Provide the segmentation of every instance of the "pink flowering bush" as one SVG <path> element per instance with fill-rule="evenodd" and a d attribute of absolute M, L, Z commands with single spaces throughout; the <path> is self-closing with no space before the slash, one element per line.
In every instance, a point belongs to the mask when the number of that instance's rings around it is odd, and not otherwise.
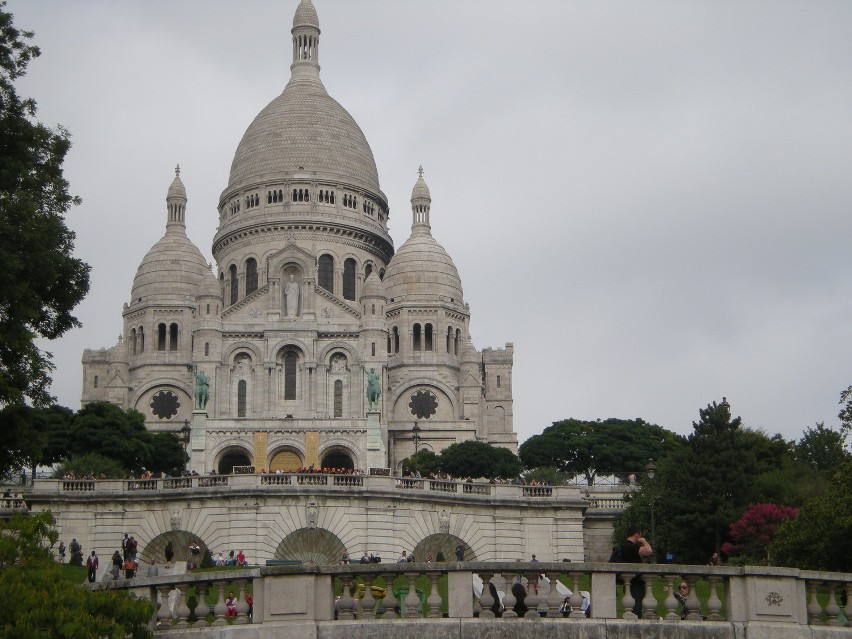
<path fill-rule="evenodd" d="M 770 563 L 769 548 L 778 525 L 787 520 L 795 518 L 798 511 L 794 508 L 772 504 L 750 504 L 738 521 L 729 524 L 729 532 L 732 541 L 722 544 L 721 551 L 730 557 L 737 557 L 739 563 Z"/>

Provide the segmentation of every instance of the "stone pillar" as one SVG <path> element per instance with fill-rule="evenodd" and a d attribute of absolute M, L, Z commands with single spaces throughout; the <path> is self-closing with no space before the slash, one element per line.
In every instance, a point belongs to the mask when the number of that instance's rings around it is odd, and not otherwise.
<path fill-rule="evenodd" d="M 190 458 L 188 464 L 189 470 L 197 472 L 202 475 L 207 474 L 205 454 L 204 454 L 206 442 L 206 423 L 208 416 L 205 410 L 195 410 L 192 414 L 190 442 L 188 451 Z"/>
<path fill-rule="evenodd" d="M 383 440 L 380 420 L 382 412 L 375 410 L 367 412 L 367 455 L 365 471 L 369 472 L 369 468 L 382 468 L 387 467 L 388 460 L 387 455 L 387 450 Z"/>

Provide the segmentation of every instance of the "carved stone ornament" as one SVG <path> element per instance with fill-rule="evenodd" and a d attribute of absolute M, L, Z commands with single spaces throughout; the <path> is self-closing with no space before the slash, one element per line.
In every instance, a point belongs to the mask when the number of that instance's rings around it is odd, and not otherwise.
<path fill-rule="evenodd" d="M 318 504 L 314 498 L 311 498 L 308 502 L 306 507 L 307 515 L 307 522 L 308 528 L 317 528 Z"/>
<path fill-rule="evenodd" d="M 450 519 L 449 515 L 446 510 L 442 510 L 439 514 L 439 532 L 443 534 L 449 534 Z"/>
<path fill-rule="evenodd" d="M 262 312 L 260 308 L 258 307 L 252 307 L 249 311 L 249 313 L 250 317 L 255 318 L 255 319 L 260 317 Z"/>
<path fill-rule="evenodd" d="M 178 509 L 175 509 L 171 511 L 170 521 L 171 529 L 176 531 L 181 530 L 182 526 L 182 510 Z"/>
<path fill-rule="evenodd" d="M 765 598 L 767 602 L 770 606 L 781 606 L 781 604 L 784 600 L 783 596 L 779 592 L 772 591 L 767 594 Z"/>
<path fill-rule="evenodd" d="M 333 317 L 333 313 L 331 308 L 326 306 L 325 308 L 324 306 L 321 313 L 323 318 L 331 318 Z"/>

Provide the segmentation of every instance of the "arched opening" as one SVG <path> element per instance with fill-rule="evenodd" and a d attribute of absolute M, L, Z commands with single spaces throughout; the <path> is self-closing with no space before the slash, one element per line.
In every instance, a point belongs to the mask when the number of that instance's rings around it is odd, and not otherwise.
<path fill-rule="evenodd" d="M 246 296 L 254 292 L 258 289 L 258 280 L 257 263 L 254 258 L 249 258 L 246 262 L 246 266 L 245 270 L 246 276 Z"/>
<path fill-rule="evenodd" d="M 141 327 L 140 326 L 138 336 L 139 334 L 140 353 L 144 352 L 145 348 L 144 329 L 145 328 Z"/>
<path fill-rule="evenodd" d="M 295 400 L 297 388 L 297 368 L 298 356 L 294 351 L 289 351 L 284 354 L 284 400 Z"/>
<path fill-rule="evenodd" d="M 247 384 L 246 380 L 241 380 L 238 382 L 237 393 L 237 417 L 246 417 L 247 397 Z"/>
<path fill-rule="evenodd" d="M 247 451 L 240 448 L 232 448 L 223 453 L 219 459 L 217 466 L 217 472 L 220 474 L 232 474 L 234 466 L 247 466 L 251 465 L 251 460 Z"/>
<path fill-rule="evenodd" d="M 167 337 L 166 326 L 164 323 L 158 324 L 157 349 L 159 351 L 166 351 L 166 341 Z"/>
<path fill-rule="evenodd" d="M 319 257 L 318 266 L 318 285 L 330 293 L 334 293 L 333 281 L 334 277 L 334 261 L 331 255 L 324 254 Z"/>
<path fill-rule="evenodd" d="M 230 303 L 231 305 L 235 304 L 238 300 L 238 286 L 237 269 L 236 265 L 231 265 L 229 269 L 230 281 Z"/>
<path fill-rule="evenodd" d="M 432 324 L 428 323 L 425 325 L 424 346 L 424 351 L 433 351 L 433 329 Z"/>
<path fill-rule="evenodd" d="M 346 548 L 337 536 L 323 528 L 302 528 L 291 533 L 284 538 L 276 549 L 274 557 L 276 559 L 301 561 L 306 564 L 327 565 L 339 563 L 341 556 L 346 552 Z"/>
<path fill-rule="evenodd" d="M 169 351 L 178 351 L 178 324 L 172 323 L 169 328 Z"/>
<path fill-rule="evenodd" d="M 332 449 L 323 456 L 320 465 L 323 468 L 340 468 L 348 470 L 354 470 L 355 466 L 351 456 L 347 451 L 340 449 Z"/>
<path fill-rule="evenodd" d="M 303 467 L 303 461 L 300 455 L 295 451 L 291 449 L 284 449 L 276 452 L 271 459 L 268 468 L 269 472 L 275 472 L 279 471 L 286 472 L 296 472 L 299 468 Z"/>
<path fill-rule="evenodd" d="M 210 563 L 210 552 L 204 541 L 194 533 L 181 530 L 170 530 L 155 537 L 137 554 L 142 564 L 164 564 L 166 560 L 166 548 L 170 542 L 174 553 L 173 560 L 174 564 L 186 564 L 190 557 L 189 547 L 194 544 L 200 547 L 200 552 L 192 561 L 199 566 Z M 178 522 L 172 521 L 173 525 Z"/>
<path fill-rule="evenodd" d="M 355 300 L 356 286 L 355 273 L 356 275 L 356 263 L 354 259 L 349 258 L 344 261 L 343 280 L 343 295 L 344 299 L 353 301 Z"/>
<path fill-rule="evenodd" d="M 136 356 L 137 352 L 137 334 L 136 329 L 131 329 L 131 343 L 132 355 Z"/>
<path fill-rule="evenodd" d="M 470 546 L 457 536 L 446 533 L 437 533 L 428 536 L 421 540 L 414 548 L 413 553 L 416 561 L 427 561 L 430 554 L 433 561 L 438 561 L 440 556 L 444 561 L 451 562 L 456 561 L 456 549 L 460 544 L 464 546 L 464 561 L 477 561 L 476 555 Z"/>
<path fill-rule="evenodd" d="M 418 322 L 413 325 L 412 342 L 412 352 L 419 352 L 422 347 L 422 343 L 421 326 Z"/>
<path fill-rule="evenodd" d="M 337 379 L 334 383 L 334 394 L 333 398 L 334 416 L 336 418 L 341 418 L 343 411 L 343 382 Z"/>

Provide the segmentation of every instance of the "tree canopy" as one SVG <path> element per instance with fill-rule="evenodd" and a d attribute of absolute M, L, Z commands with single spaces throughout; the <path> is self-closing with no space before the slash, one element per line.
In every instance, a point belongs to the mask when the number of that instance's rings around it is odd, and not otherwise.
<path fill-rule="evenodd" d="M 837 431 L 827 427 L 822 423 L 816 423 L 814 427 L 805 429 L 802 437 L 796 446 L 796 457 L 814 470 L 821 471 L 827 471 L 833 469 L 845 460 L 850 458 L 850 454 L 846 449 L 847 432 L 843 429 Z"/>
<path fill-rule="evenodd" d="M 14 82 L 25 74 L 30 61 L 40 55 L 39 48 L 29 43 L 33 34 L 16 28 L 4 2 L 0 6 L 0 144 L 3 160 L 0 164 L 0 405 L 21 404 L 28 400 L 35 405 L 48 405 L 52 366 L 49 355 L 36 347 L 35 338 L 55 339 L 80 322 L 70 313 L 87 293 L 89 286 L 89 266 L 72 256 L 75 236 L 65 225 L 64 216 L 79 199 L 69 193 L 62 166 L 70 145 L 69 133 L 60 126 L 55 131 L 34 120 L 37 108 L 34 100 L 18 96 Z"/>
<path fill-rule="evenodd" d="M 152 636 L 148 626 L 154 607 L 150 601 L 140 599 L 126 591 L 92 591 L 69 580 L 60 564 L 55 562 L 51 549 L 58 537 L 51 513 L 45 512 L 26 515 L 15 514 L 10 521 L 0 524 L 0 598 L 9 603 L 0 622 L 0 639 L 33 639 L 43 637 L 101 637 L 113 639 L 141 639 Z"/>
<path fill-rule="evenodd" d="M 519 457 L 528 468 L 551 467 L 568 474 L 584 476 L 590 485 L 599 474 L 627 473 L 644 469 L 649 459 L 658 459 L 682 445 L 682 438 L 667 430 L 639 419 L 625 420 L 611 418 L 601 421 L 584 421 L 573 419 L 562 420 L 545 429 L 542 434 L 531 437 L 520 446 Z"/>
<path fill-rule="evenodd" d="M 518 477 L 522 468 L 520 460 L 508 449 L 497 446 L 492 446 L 484 442 L 470 440 L 451 445 L 442 451 L 440 458 L 441 470 L 454 477 L 482 477 L 492 479 L 498 478 L 509 479 Z"/>

